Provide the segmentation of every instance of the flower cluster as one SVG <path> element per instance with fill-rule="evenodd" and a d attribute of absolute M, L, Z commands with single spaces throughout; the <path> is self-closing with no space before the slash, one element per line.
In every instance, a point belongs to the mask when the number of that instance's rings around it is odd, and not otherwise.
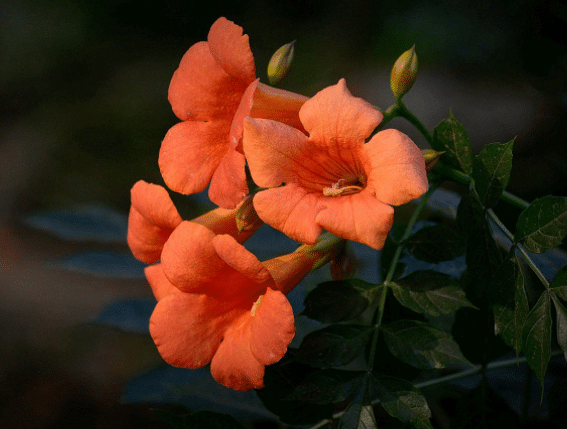
<path fill-rule="evenodd" d="M 243 29 L 221 17 L 212 26 L 206 42 L 198 42 L 188 50 L 174 74 L 169 89 L 169 98 L 173 111 L 181 121 L 167 132 L 160 149 L 159 166 L 166 185 L 173 191 L 185 194 L 200 192 L 209 187 L 209 197 L 219 208 L 188 222 L 182 219 L 164 187 L 140 181 L 132 187 L 128 242 L 134 256 L 149 265 L 144 272 L 158 302 L 150 321 L 150 333 L 161 355 L 171 365 L 188 368 L 198 368 L 210 363 L 213 377 L 226 386 L 240 391 L 263 387 L 264 367 L 281 360 L 294 335 L 294 315 L 286 296 L 306 274 L 340 255 L 344 239 L 363 243 L 375 249 L 382 248 L 393 221 L 393 206 L 406 203 L 424 193 L 428 186 L 423 154 L 404 133 L 390 129 L 373 134 L 383 117 L 379 110 L 349 92 L 344 79 L 309 98 L 260 83 L 256 77 L 254 59 Z M 241 245 L 264 222 L 303 244 L 295 252 L 262 262 Z M 255 184 L 265 189 L 248 196 L 247 167 Z"/>

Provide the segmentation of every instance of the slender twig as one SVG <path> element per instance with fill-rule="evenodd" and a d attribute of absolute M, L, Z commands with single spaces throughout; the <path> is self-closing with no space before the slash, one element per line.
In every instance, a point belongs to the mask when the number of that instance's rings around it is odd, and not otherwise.
<path fill-rule="evenodd" d="M 447 383 L 479 374 L 482 370 L 482 365 L 474 365 L 473 367 L 445 376 L 436 378 L 415 384 L 414 386 L 418 389 L 422 389 Z M 486 372 L 515 365 L 519 366 L 527 363 L 527 358 L 524 356 L 517 358 L 512 358 L 488 363 L 485 368 Z M 556 350 L 551 352 L 550 358 L 553 358 L 564 355 L 562 350 Z M 329 419 L 327 419 L 310 428 L 313 429 L 318 429 L 329 423 Z M 341 411 L 333 414 L 332 419 L 340 418 L 345 411 Z M 378 398 L 372 401 L 372 405 L 377 405 L 381 402 Z"/>
<path fill-rule="evenodd" d="M 507 237 L 518 250 L 521 254 L 522 258 L 543 284 L 547 290 L 549 287 L 549 281 L 545 277 L 541 271 L 535 264 L 531 257 L 528 254 L 521 244 L 517 243 L 514 239 L 514 235 L 510 232 L 493 211 L 494 210 L 490 209 L 486 211 L 490 217 L 496 224 L 499 228 Z"/>

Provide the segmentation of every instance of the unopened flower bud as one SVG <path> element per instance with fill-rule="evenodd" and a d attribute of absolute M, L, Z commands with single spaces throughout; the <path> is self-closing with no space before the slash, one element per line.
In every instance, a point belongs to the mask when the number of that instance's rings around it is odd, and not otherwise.
<path fill-rule="evenodd" d="M 294 45 L 295 41 L 293 41 L 280 47 L 272 56 L 268 64 L 267 72 L 269 81 L 271 85 L 275 85 L 284 78 L 290 69 L 294 53 Z"/>
<path fill-rule="evenodd" d="M 237 228 L 239 233 L 256 230 L 264 223 L 259 217 L 253 205 L 253 195 L 248 195 L 240 206 L 236 215 L 236 222 Z"/>
<path fill-rule="evenodd" d="M 423 149 L 421 150 L 423 155 L 426 167 L 426 172 L 429 173 L 435 166 L 439 160 L 441 156 L 446 152 L 444 151 L 436 151 L 432 149 Z"/>
<path fill-rule="evenodd" d="M 415 44 L 412 48 L 402 54 L 396 61 L 392 69 L 391 74 L 390 83 L 391 89 L 396 100 L 400 98 L 409 91 L 416 79 L 418 68 L 418 63 L 417 56 L 415 52 Z"/>

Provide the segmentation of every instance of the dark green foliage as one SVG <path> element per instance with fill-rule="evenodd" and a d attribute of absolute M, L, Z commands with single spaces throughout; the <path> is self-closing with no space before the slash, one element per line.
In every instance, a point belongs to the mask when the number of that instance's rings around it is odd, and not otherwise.
<path fill-rule="evenodd" d="M 305 308 L 302 314 L 310 318 L 325 323 L 333 323 L 351 320 L 361 315 L 382 289 L 381 285 L 376 285 L 357 279 L 349 279 L 345 280 L 335 281 L 321 283 L 307 295 L 304 302 Z"/>
<path fill-rule="evenodd" d="M 449 118 L 441 121 L 434 129 L 432 147 L 438 151 L 445 151 L 441 159 L 450 165 L 466 173 L 471 173 L 473 164 L 473 157 L 470 140 L 464 128 L 454 117 L 452 112 L 449 112 Z"/>
<path fill-rule="evenodd" d="M 562 241 L 567 234 L 567 197 L 562 197 L 546 196 L 532 202 L 520 215 L 516 227 L 514 241 L 521 244 L 529 251 L 536 253 L 541 253 L 560 245 Z"/>
<path fill-rule="evenodd" d="M 444 332 L 429 323 L 412 320 L 399 320 L 380 327 L 385 336 L 386 342 L 391 353 L 406 363 L 420 369 L 430 369 L 434 368 L 438 369 L 457 364 L 471 364 L 462 354 L 457 343 L 453 339 L 450 334 Z"/>
<path fill-rule="evenodd" d="M 465 293 L 452 278 L 448 275 L 429 270 L 427 271 L 417 271 L 400 280 L 390 284 L 395 297 L 403 305 L 418 313 L 427 314 L 432 316 L 436 316 L 452 313 L 462 307 L 473 307 L 471 303 L 465 298 Z"/>
<path fill-rule="evenodd" d="M 464 238 L 453 229 L 441 224 L 432 226 L 426 226 L 410 237 L 405 243 L 408 252 L 416 259 L 431 263 L 438 263 L 451 260 L 464 254 L 465 250 L 465 243 Z"/>
<path fill-rule="evenodd" d="M 308 334 L 303 340 L 297 354 L 295 359 L 300 362 L 308 364 L 315 367 L 325 368 L 342 366 L 349 363 L 360 355 L 364 349 L 374 330 L 372 326 L 352 325 L 345 325 L 335 324 Z"/>
<path fill-rule="evenodd" d="M 483 207 L 488 208 L 495 206 L 508 184 L 512 165 L 512 151 L 514 140 L 505 144 L 495 143 L 483 146 L 480 153 L 476 156 L 473 164 L 472 177 L 474 181 L 475 189 L 482 203 Z"/>

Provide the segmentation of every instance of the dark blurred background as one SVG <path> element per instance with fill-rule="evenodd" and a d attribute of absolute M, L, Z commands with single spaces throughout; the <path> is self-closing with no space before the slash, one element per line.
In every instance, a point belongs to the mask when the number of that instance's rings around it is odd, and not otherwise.
<path fill-rule="evenodd" d="M 517 136 L 510 190 L 528 200 L 546 194 L 565 195 L 567 191 L 567 8 L 561 1 L 418 1 L 324 0 L 272 2 L 258 0 L 207 2 L 164 0 L 156 2 L 120 0 L 3 0 L 0 4 L 0 348 L 0 427 L 32 428 L 89 427 L 160 427 L 145 406 L 122 406 L 118 402 L 123 384 L 130 376 L 160 361 L 150 340 L 87 324 L 108 304 L 121 297 L 150 295 L 144 280 L 103 279 L 49 268 L 45 262 L 68 254 L 83 245 L 60 240 L 22 225 L 21 219 L 38 211 L 94 202 L 124 213 L 129 209 L 129 188 L 139 179 L 162 184 L 157 164 L 160 141 L 176 120 L 167 101 L 168 83 L 184 52 L 196 41 L 205 40 L 211 24 L 221 15 L 235 22 L 249 35 L 259 77 L 265 82 L 265 68 L 272 53 L 283 44 L 296 39 L 296 56 L 292 70 L 280 86 L 309 96 L 344 77 L 351 92 L 384 109 L 393 102 L 389 89 L 389 70 L 398 56 L 415 44 L 419 59 L 419 74 L 413 89 L 403 101 L 431 129 L 451 111 L 467 129 L 476 153 L 485 143 L 506 142 Z M 423 148 L 424 140 L 400 118 L 390 124 L 407 132 Z"/>

